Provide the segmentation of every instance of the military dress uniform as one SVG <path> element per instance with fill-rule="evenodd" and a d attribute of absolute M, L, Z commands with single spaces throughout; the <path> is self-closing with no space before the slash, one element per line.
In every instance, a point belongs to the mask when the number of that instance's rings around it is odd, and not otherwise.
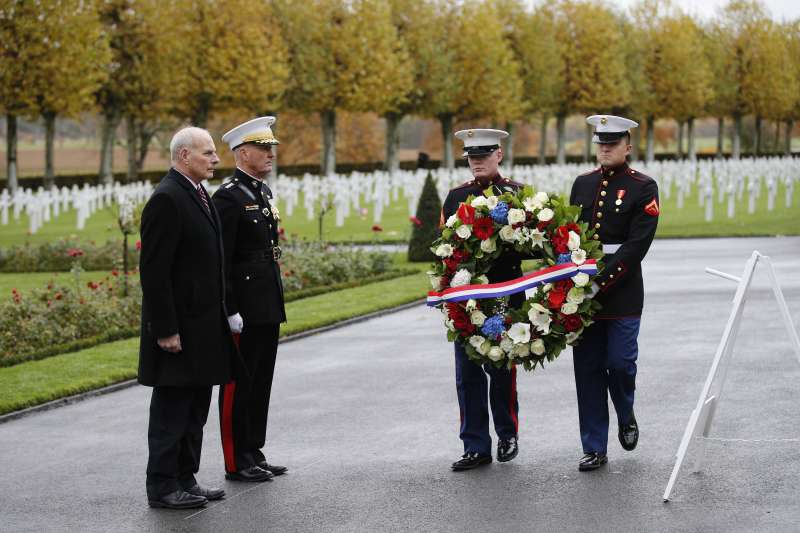
<path fill-rule="evenodd" d="M 517 452 L 518 422 L 519 407 L 516 384 L 516 367 L 508 369 L 486 364 L 482 366 L 470 360 L 461 341 L 454 341 L 456 386 L 460 413 L 460 437 L 463 442 L 465 455 L 491 458 L 491 448 L 492 442 L 489 429 L 489 408 L 491 408 L 492 416 L 499 441 L 498 457 L 501 461 L 513 459 Z M 443 204 L 442 223 L 455 214 L 461 202 L 465 201 L 470 195 L 478 196 L 491 186 L 496 194 L 518 190 L 524 185 L 497 175 L 485 182 L 472 180 L 450 190 Z M 510 253 L 500 257 L 487 274 L 490 283 L 510 280 L 521 276 L 521 255 Z M 465 155 L 478 155 L 497 148 L 497 137 L 484 138 L 480 135 L 494 130 L 464 130 L 455 134 L 465 140 Z M 519 306 L 524 300 L 524 293 L 519 293 L 510 297 L 510 306 Z M 472 137 L 466 138 L 467 131 L 474 133 Z"/>
<path fill-rule="evenodd" d="M 620 430 L 619 437 L 624 449 L 633 449 L 638 439 L 638 429 L 633 410 L 638 351 L 637 340 L 644 296 L 641 264 L 655 235 L 659 213 L 658 187 L 654 180 L 624 163 L 614 168 L 599 167 L 578 177 L 572 188 L 569 204 L 581 206 L 580 220 L 596 231 L 593 237 L 603 244 L 604 266 L 595 279 L 596 301 L 602 304 L 602 309 L 595 315 L 593 324 L 584 330 L 579 344 L 572 349 L 579 413 L 580 432 L 584 454 L 594 455 L 594 461 L 579 465 L 583 471 L 605 462 L 609 422 L 607 399 L 609 395 L 615 408 Z M 615 142 L 621 137 L 605 134 L 603 127 L 598 127 L 594 142 Z M 620 127 L 613 116 L 605 119 L 609 130 Z M 622 123 L 625 134 L 630 125 Z"/>
<path fill-rule="evenodd" d="M 284 467 L 272 467 L 268 465 L 261 449 L 265 445 L 269 403 L 276 358 L 280 325 L 286 318 L 279 260 L 281 253 L 279 242 L 279 214 L 272 204 L 273 196 L 268 186 L 260 180 L 237 168 L 233 176 L 218 189 L 212 199 L 221 221 L 227 279 L 226 290 L 226 303 L 229 316 L 240 314 L 243 321 L 243 328 L 239 337 L 239 349 L 249 376 L 220 386 L 219 407 L 222 441 L 226 472 L 229 479 L 250 480 L 236 477 L 236 473 L 258 466 L 269 473 L 278 474 L 286 471 Z"/>

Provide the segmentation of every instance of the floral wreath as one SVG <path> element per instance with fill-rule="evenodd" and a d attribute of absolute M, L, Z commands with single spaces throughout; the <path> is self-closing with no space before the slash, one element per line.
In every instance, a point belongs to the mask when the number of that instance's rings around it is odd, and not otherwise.
<path fill-rule="evenodd" d="M 585 328 L 601 305 L 593 300 L 592 277 L 598 270 L 597 260 L 603 256 L 601 245 L 585 222 L 578 222 L 580 208 L 569 204 L 560 197 L 527 186 L 519 190 L 495 195 L 491 187 L 478 196 L 471 195 L 446 222 L 441 235 L 430 248 L 438 258 L 428 273 L 434 290 L 428 295 L 428 305 L 440 307 L 444 314 L 448 340 L 462 343 L 470 359 L 480 364 L 489 363 L 499 368 L 520 364 L 528 371 L 555 359 L 567 346 L 576 344 Z M 486 275 L 501 255 L 512 252 L 536 258 L 534 271 L 514 280 L 490 284 Z M 509 306 L 509 295 L 524 291 L 527 299 L 517 308 Z"/>

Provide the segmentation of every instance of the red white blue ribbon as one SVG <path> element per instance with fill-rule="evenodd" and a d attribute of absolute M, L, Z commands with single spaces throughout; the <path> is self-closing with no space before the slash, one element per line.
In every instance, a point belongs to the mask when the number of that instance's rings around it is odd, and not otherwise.
<path fill-rule="evenodd" d="M 427 294 L 427 306 L 435 306 L 444 302 L 457 302 L 472 299 L 498 298 L 518 293 L 539 286 L 572 277 L 579 273 L 590 275 L 596 274 L 598 270 L 595 260 L 588 260 L 579 266 L 571 262 L 559 264 L 533 272 L 512 280 L 502 282 L 486 284 L 475 284 L 452 287 L 440 292 L 432 291 Z"/>

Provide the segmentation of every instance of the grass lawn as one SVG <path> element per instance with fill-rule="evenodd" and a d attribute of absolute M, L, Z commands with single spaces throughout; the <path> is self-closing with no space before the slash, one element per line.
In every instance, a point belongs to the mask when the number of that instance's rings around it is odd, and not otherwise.
<path fill-rule="evenodd" d="M 11 291 L 16 288 L 21 293 L 25 293 L 33 289 L 44 288 L 49 281 L 53 281 L 58 284 L 70 284 L 74 283 L 74 276 L 69 272 L 34 272 L 32 273 L 0 273 L 0 300 L 11 296 Z M 110 274 L 106 271 L 86 271 L 81 274 L 81 282 L 84 285 L 90 281 L 97 281 Z"/>
<path fill-rule="evenodd" d="M 138 337 L 101 345 L 84 350 L 20 364 L 0 369 L 0 414 L 6 413 L 135 377 L 138 358 Z M 288 322 L 280 328 L 282 336 L 312 329 L 376 311 L 389 308 L 423 298 L 430 285 L 424 272 L 394 279 L 312 297 L 288 303 L 286 307 Z M 398 264 L 404 264 L 403 259 L 398 257 Z M 420 264 L 419 269 L 424 269 L 426 265 Z"/>
<path fill-rule="evenodd" d="M 800 187 L 795 187 L 792 208 L 784 208 L 784 187 L 779 185 L 775 209 L 771 213 L 766 210 L 766 187 L 762 188 L 756 211 L 752 216 L 747 214 L 747 196 L 743 195 L 736 207 L 736 216 L 732 219 L 727 219 L 727 199 L 714 205 L 714 222 L 705 223 L 703 208 L 698 206 L 695 188 L 690 197 L 686 198 L 683 209 L 677 209 L 675 192 L 668 201 L 662 192 L 662 212 L 657 237 L 691 237 L 769 235 L 800 235 Z M 323 236 L 325 240 L 337 242 L 348 241 L 358 242 L 405 241 L 410 237 L 411 225 L 408 219 L 407 202 L 401 197 L 398 201 L 385 208 L 380 225 L 383 231 L 373 232 L 372 204 L 363 203 L 362 207 L 367 210 L 365 215 L 353 210 L 342 227 L 335 227 L 335 213 L 331 211 L 325 215 L 323 223 Z M 101 242 L 110 238 L 120 238 L 114 217 L 109 209 L 97 211 L 87 222 L 86 228 L 80 232 L 75 229 L 76 212 L 71 211 L 46 224 L 35 235 L 27 236 L 27 218 L 23 215 L 18 222 L 11 217 L 8 226 L 0 226 L 0 246 L 5 247 L 26 242 L 38 243 L 75 235 L 83 239 Z M 278 202 L 283 215 L 283 226 L 289 236 L 317 240 L 319 233 L 317 219 L 308 220 L 301 201 L 291 217 L 287 216 L 285 206 Z"/>

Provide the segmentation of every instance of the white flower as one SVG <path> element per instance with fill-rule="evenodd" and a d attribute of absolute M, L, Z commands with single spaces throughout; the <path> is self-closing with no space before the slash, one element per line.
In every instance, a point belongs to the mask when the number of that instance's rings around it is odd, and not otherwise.
<path fill-rule="evenodd" d="M 569 231 L 568 236 L 568 241 L 567 245 L 569 250 L 573 251 L 577 250 L 580 246 L 581 239 L 579 235 L 573 231 Z"/>
<path fill-rule="evenodd" d="M 570 301 L 564 303 L 561 307 L 561 312 L 566 315 L 571 315 L 576 313 L 578 309 L 578 304 Z"/>
<path fill-rule="evenodd" d="M 554 215 L 554 211 L 549 208 L 545 208 L 538 212 L 537 219 L 543 222 L 548 222 L 552 219 Z"/>
<path fill-rule="evenodd" d="M 518 223 L 525 222 L 526 218 L 525 210 L 513 208 L 508 211 L 507 219 L 509 224 L 513 225 Z"/>
<path fill-rule="evenodd" d="M 468 340 L 471 346 L 473 346 L 481 355 L 485 355 L 485 351 L 483 348 L 484 343 L 486 343 L 486 339 L 484 337 L 477 335 L 472 335 Z"/>
<path fill-rule="evenodd" d="M 590 279 L 588 274 L 582 272 L 577 274 L 571 278 L 574 283 L 576 287 L 583 287 L 587 285 Z"/>
<path fill-rule="evenodd" d="M 548 310 L 540 304 L 534 303 L 528 313 L 529 320 L 540 333 L 547 334 L 549 333 L 550 324 L 552 320 Z"/>
<path fill-rule="evenodd" d="M 498 346 L 492 346 L 489 350 L 487 354 L 486 354 L 489 359 L 496 362 L 501 360 L 503 358 L 504 354 L 503 350 Z"/>
<path fill-rule="evenodd" d="M 472 299 L 468 299 L 465 305 L 465 307 L 466 311 L 471 312 L 477 309 L 477 304 L 476 300 Z"/>
<path fill-rule="evenodd" d="M 474 284 L 488 284 L 489 282 L 488 277 L 484 275 L 482 275 L 477 277 L 473 280 Z"/>
<path fill-rule="evenodd" d="M 586 260 L 586 251 L 582 249 L 579 249 L 572 251 L 571 256 L 572 262 L 577 265 L 583 264 Z"/>
<path fill-rule="evenodd" d="M 545 345 L 542 339 L 535 339 L 530 345 L 530 349 L 532 353 L 536 355 L 540 355 L 544 354 L 545 350 Z"/>
<path fill-rule="evenodd" d="M 530 230 L 530 238 L 532 242 L 534 247 L 542 247 L 545 233 L 535 228 Z"/>
<path fill-rule="evenodd" d="M 482 240 L 480 244 L 480 248 L 483 252 L 487 253 L 491 253 L 496 251 L 496 238 L 488 238 L 490 239 Z"/>
<path fill-rule="evenodd" d="M 494 209 L 497 205 L 499 201 L 498 197 L 496 196 L 491 196 L 487 198 L 486 203 L 486 207 L 490 210 Z"/>
<path fill-rule="evenodd" d="M 470 320 L 472 324 L 479 327 L 483 325 L 487 317 L 484 313 L 479 310 L 477 310 L 470 313 Z"/>
<path fill-rule="evenodd" d="M 469 284 L 471 280 L 471 274 L 468 270 L 464 269 L 459 269 L 453 276 L 451 280 L 450 286 L 455 287 Z"/>
<path fill-rule="evenodd" d="M 472 200 L 471 205 L 471 206 L 476 208 L 481 207 L 486 207 L 487 205 L 487 198 L 483 196 L 478 196 Z"/>
<path fill-rule="evenodd" d="M 437 276 L 431 276 L 433 275 L 429 276 L 429 277 L 431 285 L 433 290 L 439 290 L 441 287 L 441 277 Z"/>
<path fill-rule="evenodd" d="M 530 331 L 530 324 L 526 323 L 519 322 L 512 324 L 507 333 L 508 336 L 513 342 L 518 344 L 522 343 L 526 343 L 530 341 L 531 332 Z"/>
<path fill-rule="evenodd" d="M 513 242 L 515 238 L 515 232 L 514 228 L 509 225 L 504 225 L 499 232 L 499 237 L 503 240 L 507 242 Z"/>
<path fill-rule="evenodd" d="M 569 291 L 567 295 L 567 302 L 578 304 L 582 303 L 585 298 L 585 294 L 583 289 L 576 287 L 572 287 Z"/>
<path fill-rule="evenodd" d="M 510 353 L 513 349 L 514 345 L 514 341 L 510 338 L 508 336 L 504 335 L 500 342 L 500 348 L 506 353 Z"/>
<path fill-rule="evenodd" d="M 582 331 L 582 327 L 581 329 L 575 332 L 571 332 L 567 333 L 565 337 L 566 341 L 567 344 L 571 345 L 577 340 L 579 336 Z"/>
<path fill-rule="evenodd" d="M 545 292 L 549 292 L 552 288 L 553 287 L 552 283 L 547 283 L 542 286 L 542 291 Z"/>
<path fill-rule="evenodd" d="M 458 218 L 456 214 L 452 214 L 447 220 L 445 225 L 450 228 L 452 228 L 459 219 Z"/>
<path fill-rule="evenodd" d="M 530 346 L 526 343 L 524 344 L 518 344 L 514 346 L 512 353 L 519 357 L 524 357 L 530 354 Z"/>
<path fill-rule="evenodd" d="M 436 249 L 434 253 L 439 257 L 450 257 L 453 252 L 453 247 L 449 244 L 444 243 L 439 245 Z"/>
<path fill-rule="evenodd" d="M 469 225 L 461 225 L 456 229 L 456 233 L 460 238 L 465 239 L 469 238 L 471 235 L 471 226 Z"/>
<path fill-rule="evenodd" d="M 534 197 L 528 197 L 523 201 L 523 205 L 526 211 L 531 212 L 542 207 L 541 205 L 537 203 Z"/>
<path fill-rule="evenodd" d="M 444 322 L 446 327 L 449 331 L 456 331 L 453 320 L 446 318 Z"/>
<path fill-rule="evenodd" d="M 514 231 L 513 237 L 513 241 L 519 242 L 520 243 L 524 243 L 526 239 L 526 236 L 523 230 L 526 228 L 516 228 Z"/>

